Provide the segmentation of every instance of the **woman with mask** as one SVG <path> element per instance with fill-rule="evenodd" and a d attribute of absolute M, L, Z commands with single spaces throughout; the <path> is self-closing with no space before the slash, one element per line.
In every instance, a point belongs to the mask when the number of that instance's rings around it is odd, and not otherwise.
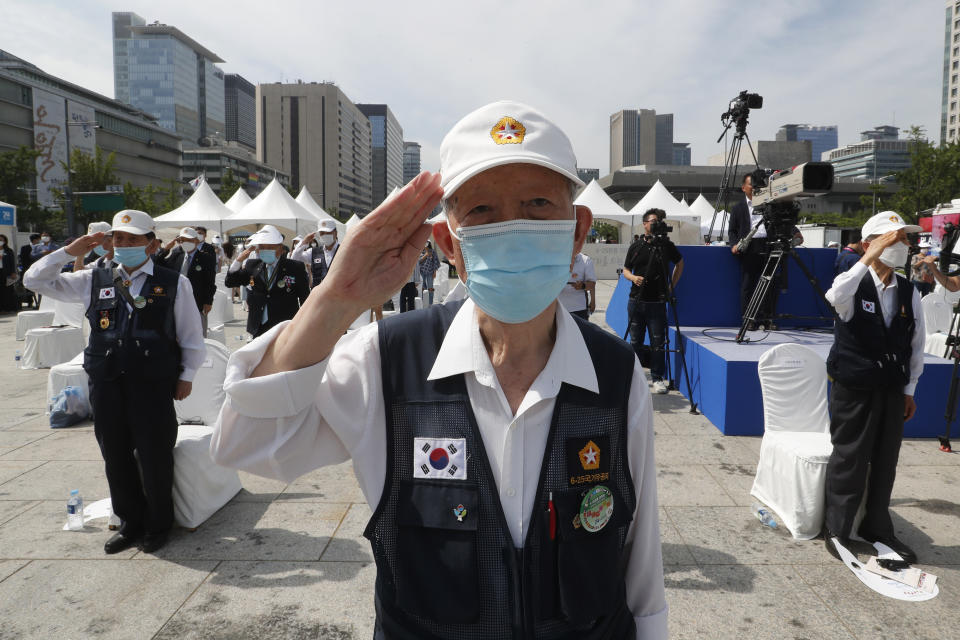
<path fill-rule="evenodd" d="M 422 280 L 422 292 L 429 292 L 429 304 L 432 305 L 434 300 L 434 280 L 440 265 L 439 259 L 431 244 L 428 241 L 419 258 L 418 265 Z"/>
<path fill-rule="evenodd" d="M 14 288 L 14 284 L 18 277 L 15 262 L 15 255 L 13 250 L 9 245 L 9 241 L 6 235 L 0 234 L 0 268 L 0 312 L 8 312 L 17 311 L 19 306 Z"/>

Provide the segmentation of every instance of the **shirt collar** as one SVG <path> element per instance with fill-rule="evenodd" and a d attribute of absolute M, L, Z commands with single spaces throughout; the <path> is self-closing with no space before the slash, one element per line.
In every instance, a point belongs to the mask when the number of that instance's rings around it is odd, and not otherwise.
<path fill-rule="evenodd" d="M 132 280 L 139 276 L 140 274 L 153 275 L 154 271 L 154 263 L 151 257 L 149 255 L 146 263 L 132 273 L 127 273 L 126 268 L 121 265 L 119 268 L 121 273 L 127 275 L 127 279 Z"/>
<path fill-rule="evenodd" d="M 558 303 L 556 307 L 557 336 L 553 349 L 547 363 L 528 393 L 536 392 L 543 397 L 556 396 L 563 381 L 595 393 L 600 391 L 593 363 L 582 334 L 573 317 Z M 435 380 L 459 374 L 473 373 L 480 384 L 494 388 L 498 386 L 496 375 L 480 334 L 476 314 L 476 305 L 469 297 L 455 316 L 445 336 L 427 380 Z"/>
<path fill-rule="evenodd" d="M 883 291 L 890 288 L 895 288 L 897 285 L 897 281 L 896 272 L 893 272 L 890 285 L 888 285 L 883 282 L 872 267 L 868 267 L 868 270 L 872 277 L 875 287 L 880 290 Z"/>

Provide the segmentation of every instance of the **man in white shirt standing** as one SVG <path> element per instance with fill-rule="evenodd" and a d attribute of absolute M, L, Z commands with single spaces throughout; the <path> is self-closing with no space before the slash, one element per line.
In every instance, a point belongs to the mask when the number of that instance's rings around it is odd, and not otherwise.
<path fill-rule="evenodd" d="M 893 268 L 906 263 L 909 248 L 905 234 L 920 232 L 920 226 L 906 225 L 898 214 L 888 210 L 872 216 L 862 227 L 864 256 L 847 271 L 837 275 L 826 297 L 836 311 L 834 342 L 827 360 L 827 370 L 833 382 L 830 400 L 832 453 L 826 471 L 825 542 L 828 551 L 839 558 L 834 540 L 847 547 L 855 517 L 866 492 L 865 513 L 857 534 L 869 542 L 883 542 L 908 562 L 916 562 L 916 553 L 895 536 L 889 505 L 903 433 L 903 424 L 915 414 L 914 391 L 923 368 L 924 318 L 919 295 L 908 279 L 896 274 Z"/>
<path fill-rule="evenodd" d="M 304 263 L 311 278 L 311 287 L 315 287 L 320 284 L 327 273 L 339 248 L 336 226 L 334 220 L 323 220 L 318 223 L 318 232 L 308 234 L 299 244 L 294 243 L 295 247 L 291 252 L 290 258 Z M 311 246 L 315 239 L 319 246 Z"/>
<path fill-rule="evenodd" d="M 114 512 L 122 521 L 119 531 L 105 543 L 104 551 L 111 555 L 139 543 L 143 552 L 153 552 L 164 545 L 173 522 L 173 453 L 178 427 L 173 403 L 190 395 L 195 373 L 203 363 L 206 351 L 202 336 L 200 317 L 188 278 L 154 263 L 150 257 L 159 246 L 150 214 L 128 209 L 114 215 L 112 226 L 113 264 L 61 274 L 61 266 L 103 244 L 105 235 L 101 232 L 86 235 L 36 261 L 24 275 L 24 283 L 37 292 L 65 302 L 84 303 L 90 326 L 89 344 L 84 352 L 84 369 L 90 377 L 90 399 L 93 410 L 95 434 L 102 453 Z"/>
<path fill-rule="evenodd" d="M 594 266 L 591 258 L 583 253 L 578 253 L 574 259 L 570 278 L 560 295 L 559 299 L 564 308 L 572 314 L 580 317 L 585 320 L 589 320 L 589 315 L 595 311 L 595 292 L 596 278 Z M 586 300 L 589 295 L 589 302 Z"/>
<path fill-rule="evenodd" d="M 441 175 L 422 173 L 353 228 L 330 272 L 292 321 L 278 326 L 233 355 L 228 367 L 225 404 L 210 448 L 215 461 L 288 481 L 316 467 L 352 458 L 358 481 L 374 513 L 366 529 L 377 564 L 375 639 L 667 638 L 667 624 L 657 512 L 651 401 L 640 366 L 630 346 L 593 325 L 575 320 L 556 303 L 593 220 L 589 208 L 573 205 L 577 162 L 567 136 L 537 110 L 507 100 L 481 107 L 458 122 L 441 143 Z M 404 283 L 432 231 L 442 253 L 451 257 L 470 295 L 467 300 L 389 318 L 342 337 L 358 314 L 387 298 Z M 431 226 L 424 221 L 442 197 L 448 220 Z"/>

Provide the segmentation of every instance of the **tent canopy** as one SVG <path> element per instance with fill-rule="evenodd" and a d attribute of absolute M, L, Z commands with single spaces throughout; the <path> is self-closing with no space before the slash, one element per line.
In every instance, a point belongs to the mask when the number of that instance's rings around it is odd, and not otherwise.
<path fill-rule="evenodd" d="M 591 211 L 594 219 L 603 219 L 626 223 L 632 222 L 632 216 L 622 209 L 600 186 L 596 180 L 592 180 L 575 200 L 574 204 L 588 207 Z"/>
<path fill-rule="evenodd" d="M 241 187 L 228 199 L 225 205 L 231 212 L 235 213 L 240 211 L 244 207 L 252 201 L 252 200 L 245 190 Z"/>
<path fill-rule="evenodd" d="M 297 234 L 303 229 L 308 232 L 315 231 L 319 220 L 316 216 L 298 203 L 275 178 L 260 194 L 242 209 L 223 220 L 222 231 L 228 231 L 240 226 L 270 224 L 290 230 Z"/>
<path fill-rule="evenodd" d="M 179 207 L 154 219 L 158 227 L 182 227 L 199 225 L 222 231 L 221 223 L 223 219 L 232 214 L 231 210 L 226 207 L 205 181 L 201 181 L 194 193 Z"/>
<path fill-rule="evenodd" d="M 690 215 L 689 207 L 682 204 L 672 196 L 663 184 L 658 179 L 656 182 L 641 199 L 630 211 L 631 214 L 637 214 L 641 215 L 651 208 L 659 208 L 666 212 L 667 217 L 675 216 Z"/>
<path fill-rule="evenodd" d="M 327 213 L 313 198 L 305 186 L 303 186 L 295 201 L 307 210 L 313 214 L 320 220 L 328 219 L 333 220 L 336 226 L 338 234 L 338 238 L 342 240 L 346 232 L 346 225 Z M 305 231 L 306 234 L 311 231 Z"/>

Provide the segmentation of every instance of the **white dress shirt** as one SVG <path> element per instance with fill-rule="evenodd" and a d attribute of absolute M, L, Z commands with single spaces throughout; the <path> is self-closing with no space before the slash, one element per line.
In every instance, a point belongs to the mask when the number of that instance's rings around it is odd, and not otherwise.
<path fill-rule="evenodd" d="M 894 275 L 889 285 L 884 284 L 877 275 L 875 270 L 858 261 L 847 271 L 835 277 L 832 287 L 824 294 L 842 321 L 847 322 L 854 316 L 854 296 L 865 273 L 869 271 L 876 287 L 885 326 L 889 327 L 897 311 L 898 298 L 897 279 Z M 920 295 L 914 287 L 912 301 L 915 327 L 911 342 L 910 379 L 904 390 L 904 394 L 912 396 L 923 369 L 925 337 L 925 327 Z"/>
<path fill-rule="evenodd" d="M 757 223 L 762 221 L 762 214 L 754 214 L 754 208 L 750 198 L 746 198 L 746 202 L 750 221 L 750 228 L 748 231 L 752 229 Z M 764 224 L 761 223 L 753 237 L 754 238 L 767 238 L 767 232 Z"/>
<path fill-rule="evenodd" d="M 63 249 L 59 249 L 32 264 L 24 275 L 24 286 L 37 293 L 63 302 L 84 304 L 85 308 L 89 307 L 94 270 L 90 269 L 61 274 L 61 266 L 76 259 Z M 181 362 L 183 369 L 178 379 L 188 382 L 192 382 L 198 369 L 203 363 L 206 356 L 206 348 L 203 337 L 200 314 L 194 300 L 192 287 L 186 277 L 180 274 L 174 306 L 176 339 L 182 351 Z M 138 296 L 148 276 L 154 273 L 154 262 L 150 258 L 141 267 L 129 275 L 123 266 L 119 266 L 120 271 L 131 283 L 128 289 L 133 298 Z M 123 301 L 129 312 L 133 311 L 129 304 Z"/>
<path fill-rule="evenodd" d="M 311 247 L 309 243 L 300 242 L 297 247 L 292 250 L 290 254 L 291 259 L 300 261 L 307 265 L 308 272 L 312 269 L 311 254 Z M 329 268 L 339 246 L 339 242 L 335 242 L 330 248 L 323 247 L 323 252 L 327 267 Z"/>
<path fill-rule="evenodd" d="M 562 289 L 558 298 L 562 305 L 569 311 L 579 311 L 587 309 L 585 289 L 577 290 L 569 282 L 596 282 L 595 269 L 591 258 L 582 253 L 578 253 L 574 259 L 572 272 L 567 285 Z"/>
<path fill-rule="evenodd" d="M 217 463 L 288 482 L 315 468 L 352 459 L 357 480 L 372 510 L 380 501 L 386 473 L 386 427 L 377 324 L 369 324 L 341 339 L 327 359 L 304 369 L 255 378 L 248 378 L 286 323 L 282 323 L 233 354 L 228 364 L 225 384 L 226 398 L 211 444 L 211 454 Z M 586 345 L 574 320 L 557 305 L 557 338 L 548 362 L 525 395 L 515 415 L 511 411 L 481 337 L 472 300 L 467 300 L 454 318 L 427 379 L 462 374 L 514 544 L 522 547 L 535 503 L 541 464 L 557 395 L 563 382 L 597 392 L 598 382 Z M 634 359 L 633 379 L 628 404 L 627 448 L 637 504 L 626 542 L 632 545 L 626 576 L 627 603 L 637 622 L 637 638 L 667 638 L 667 619 L 658 518 L 651 400 L 640 364 Z"/>

